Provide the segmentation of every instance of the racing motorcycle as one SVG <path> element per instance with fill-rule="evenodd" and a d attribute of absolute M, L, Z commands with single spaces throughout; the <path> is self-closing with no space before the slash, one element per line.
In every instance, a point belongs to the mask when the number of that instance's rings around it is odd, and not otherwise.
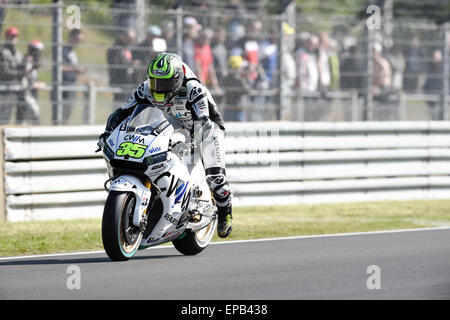
<path fill-rule="evenodd" d="M 109 178 L 105 183 L 105 189 L 109 192 L 105 205 L 102 220 L 102 239 L 104 248 L 108 256 L 114 261 L 124 261 L 133 257 L 137 251 L 171 241 L 177 250 L 186 255 L 196 255 L 208 246 L 217 226 L 217 209 L 206 181 L 205 172 L 201 161 L 192 160 L 192 145 L 183 129 L 174 121 L 165 117 L 162 111 L 157 108 L 146 105 L 137 105 L 130 116 L 125 119 L 106 139 L 103 149 L 103 157 L 106 161 Z"/>

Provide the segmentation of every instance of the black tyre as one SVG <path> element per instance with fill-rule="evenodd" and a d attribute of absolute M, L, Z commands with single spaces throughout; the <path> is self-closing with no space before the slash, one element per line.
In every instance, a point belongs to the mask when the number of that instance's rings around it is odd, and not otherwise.
<path fill-rule="evenodd" d="M 102 239 L 104 248 L 108 256 L 114 261 L 125 261 L 129 259 L 135 254 L 139 247 L 142 237 L 142 233 L 139 228 L 133 225 L 133 215 L 136 202 L 136 198 L 134 194 L 130 192 L 124 192 L 110 191 L 105 204 L 102 222 Z"/>
<path fill-rule="evenodd" d="M 172 241 L 175 248 L 181 253 L 185 255 L 195 255 L 199 253 L 205 249 L 209 244 L 214 234 L 216 227 L 217 223 L 217 219 L 214 219 L 208 226 L 196 232 L 186 231 L 183 237 Z"/>

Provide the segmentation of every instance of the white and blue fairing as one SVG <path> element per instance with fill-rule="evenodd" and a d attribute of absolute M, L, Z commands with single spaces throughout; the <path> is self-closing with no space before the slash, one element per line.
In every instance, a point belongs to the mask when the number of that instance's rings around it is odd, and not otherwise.
<path fill-rule="evenodd" d="M 185 226 L 181 229 L 178 225 L 186 211 L 192 195 L 191 169 L 184 164 L 183 160 L 169 152 L 169 140 L 174 138 L 174 126 L 159 109 L 145 105 L 140 105 L 135 108 L 134 112 L 117 127 L 106 141 L 107 147 L 104 152 L 104 157 L 110 165 L 109 171 L 116 160 L 123 164 L 145 168 L 145 173 L 150 179 L 152 183 L 157 185 L 161 191 L 160 198 L 163 204 L 163 213 L 161 218 L 155 226 L 149 236 L 142 240 L 142 246 L 148 246 L 167 241 L 168 237 L 177 237 L 184 231 Z M 151 196 L 150 190 L 143 185 L 138 178 L 126 173 L 115 179 L 111 185 L 110 190 L 135 192 L 139 206 L 136 206 L 133 221 L 134 225 L 139 226 L 147 203 Z M 108 173 L 112 176 L 112 172 Z"/>

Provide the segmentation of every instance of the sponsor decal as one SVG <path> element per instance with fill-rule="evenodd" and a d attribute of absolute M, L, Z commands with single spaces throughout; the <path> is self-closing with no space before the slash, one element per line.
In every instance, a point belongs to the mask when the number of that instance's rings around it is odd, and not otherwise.
<path fill-rule="evenodd" d="M 116 152 L 117 157 L 118 156 L 123 156 L 126 160 L 129 156 L 130 157 L 138 159 L 141 158 L 144 154 L 146 150 L 147 146 L 141 144 L 129 142 L 122 142 Z"/>
<path fill-rule="evenodd" d="M 156 165 L 151 168 L 151 170 L 154 170 L 159 169 L 165 166 L 163 165 L 165 164 L 158 164 L 160 165 Z"/>
<path fill-rule="evenodd" d="M 130 141 L 137 142 L 141 144 L 144 144 L 145 142 L 145 138 L 141 136 L 132 134 L 128 134 L 130 135 L 126 135 L 124 138 L 125 141 Z"/>
<path fill-rule="evenodd" d="M 158 135 L 162 132 L 171 125 L 170 124 L 168 121 L 165 121 L 163 122 L 154 129 L 153 133 L 154 135 Z"/>
<path fill-rule="evenodd" d="M 176 238 L 185 230 L 173 230 L 171 231 L 170 231 L 163 235 L 163 238 L 168 238 L 168 237 L 172 238 Z"/>
<path fill-rule="evenodd" d="M 118 185 L 124 185 L 122 186 L 127 187 L 131 185 L 129 181 L 125 179 L 119 178 L 120 179 L 115 179 L 113 183 L 113 184 Z"/>
<path fill-rule="evenodd" d="M 223 161 L 220 151 L 220 145 L 218 140 L 217 137 L 214 137 L 215 152 L 217 163 L 221 164 Z"/>
<path fill-rule="evenodd" d="M 149 237 L 149 240 L 148 238 L 147 243 L 153 242 L 157 241 L 157 238 L 153 237 Z"/>
<path fill-rule="evenodd" d="M 184 194 L 186 190 L 188 185 L 189 185 L 189 183 L 188 181 L 185 185 L 184 183 L 178 188 L 177 189 L 176 194 L 177 196 L 175 200 L 175 203 L 178 203 L 180 201 Z"/>
<path fill-rule="evenodd" d="M 187 97 L 187 89 L 181 89 L 178 93 L 178 97 L 181 98 Z"/>
<path fill-rule="evenodd" d="M 154 153 L 160 151 L 161 151 L 161 147 L 153 147 L 147 151 L 150 153 Z"/>
<path fill-rule="evenodd" d="M 182 211 L 186 210 L 190 201 L 191 195 L 191 189 L 188 190 L 187 187 L 189 183 L 187 181 L 186 183 L 180 179 L 176 179 L 176 177 L 169 172 L 164 172 L 155 179 L 153 183 L 158 184 L 158 181 L 166 175 L 169 179 L 171 176 L 171 181 L 169 187 L 160 187 L 162 193 L 166 191 L 166 197 L 169 198 L 174 192 L 176 196 L 176 201 L 181 202 L 181 207 Z"/>
<path fill-rule="evenodd" d="M 179 112 L 175 114 L 175 116 L 177 119 L 177 121 L 183 125 L 189 124 L 192 120 L 192 117 L 190 113 L 184 112 Z"/>
<path fill-rule="evenodd" d="M 172 216 L 167 213 L 164 216 L 165 219 L 175 225 L 176 225 L 178 221 Z"/>
<path fill-rule="evenodd" d="M 166 71 L 160 70 L 154 70 L 152 73 L 157 76 L 162 76 L 166 75 Z"/>
<path fill-rule="evenodd" d="M 181 209 L 182 211 L 186 211 L 190 202 L 191 196 L 191 189 L 189 189 L 189 191 L 184 193 L 184 195 L 181 204 Z"/>

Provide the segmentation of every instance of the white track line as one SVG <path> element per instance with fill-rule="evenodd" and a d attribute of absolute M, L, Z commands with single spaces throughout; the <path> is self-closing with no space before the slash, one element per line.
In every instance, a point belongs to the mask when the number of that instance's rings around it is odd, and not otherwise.
<path fill-rule="evenodd" d="M 295 236 L 273 238 L 255 239 L 241 240 L 227 241 L 213 242 L 209 245 L 236 243 L 257 242 L 271 241 L 286 240 L 309 239 L 317 238 L 340 237 L 352 236 L 367 235 L 385 234 L 394 233 L 413 232 L 422 231 L 429 231 L 450 230 L 450 226 L 446 226 L 442 227 L 437 227 L 423 228 L 390 230 L 376 231 L 360 232 L 346 233 L 324 234 L 315 235 Z"/>
<path fill-rule="evenodd" d="M 311 239 L 317 238 L 340 237 L 367 235 L 387 234 L 394 233 L 412 232 L 429 231 L 450 230 L 450 227 L 433 227 L 431 228 L 403 229 L 395 230 L 372 231 L 366 232 L 343 233 L 315 235 L 297 236 L 271 238 L 227 241 L 211 242 L 211 245 L 220 245 L 244 243 L 261 242 L 273 241 L 288 240 Z M 58 257 L 64 257 L 78 255 L 102 254 L 106 253 L 102 250 L 100 251 L 73 252 L 71 253 L 61 253 L 37 255 L 17 256 L 0 258 L 0 261 L 23 259 L 45 258 Z M 144 250 L 153 250 L 158 249 L 173 248 L 173 245 L 166 245 L 164 246 L 156 246 Z"/>

